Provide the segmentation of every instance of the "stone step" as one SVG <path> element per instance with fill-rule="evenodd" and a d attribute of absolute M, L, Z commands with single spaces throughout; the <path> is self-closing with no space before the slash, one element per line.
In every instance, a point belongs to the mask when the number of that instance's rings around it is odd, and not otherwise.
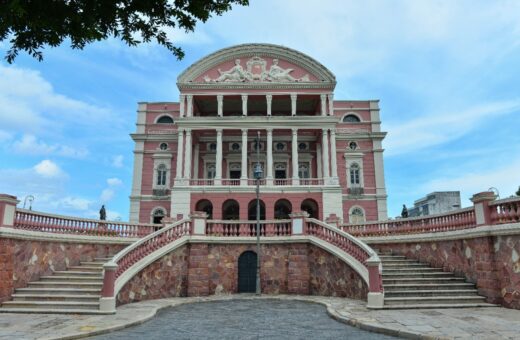
<path fill-rule="evenodd" d="M 428 267 L 428 266 L 422 263 L 416 262 L 411 262 L 405 263 L 399 262 L 401 263 L 385 263 L 383 264 L 383 268 L 401 268 L 399 267 L 405 268 L 424 267 Z"/>
<path fill-rule="evenodd" d="M 430 277 L 404 278 L 387 278 L 383 277 L 383 285 L 385 288 L 387 284 L 419 284 L 440 283 L 465 282 L 465 279 L 460 277 Z"/>
<path fill-rule="evenodd" d="M 0 313 L 15 313 L 32 314 L 30 313 L 39 314 L 71 314 L 100 315 L 104 315 L 115 314 L 115 312 L 109 312 L 101 311 L 97 309 L 79 309 L 65 308 L 61 309 L 49 308 L 14 308 L 0 307 Z"/>
<path fill-rule="evenodd" d="M 477 295 L 477 289 L 471 288 L 466 289 L 449 289 L 447 290 L 439 289 L 423 290 L 425 289 L 409 290 L 393 290 L 391 291 L 385 290 L 385 298 L 398 297 L 414 297 L 437 296 L 473 296 Z"/>
<path fill-rule="evenodd" d="M 53 275 L 51 276 L 44 276 L 40 277 L 40 281 L 44 282 L 53 281 L 66 281 L 85 282 L 102 282 L 103 278 L 103 276 L 81 276 L 59 275 Z"/>
<path fill-rule="evenodd" d="M 411 278 L 435 278 L 454 277 L 454 274 L 450 272 L 396 272 L 388 273 L 383 271 L 382 276 L 383 280 L 388 279 Z"/>
<path fill-rule="evenodd" d="M 66 271 L 55 271 L 54 270 L 53 275 L 63 275 L 81 277 L 90 277 L 94 276 L 95 277 L 99 277 L 100 275 L 101 274 L 97 271 L 91 272 L 93 271 L 83 271 L 70 270 Z"/>
<path fill-rule="evenodd" d="M 475 285 L 471 283 L 462 282 L 460 283 L 455 282 L 451 283 L 431 283 L 411 284 L 407 283 L 403 284 L 402 283 L 394 284 L 384 284 L 385 296 L 387 292 L 398 291 L 402 291 L 407 290 L 405 291 L 426 290 L 438 290 L 461 289 L 474 289 Z"/>
<path fill-rule="evenodd" d="M 34 288 L 85 288 L 102 289 L 102 282 L 89 282 L 67 281 L 39 281 L 35 282 L 30 282 L 27 287 Z"/>
<path fill-rule="evenodd" d="M 79 302 L 57 301 L 7 301 L 2 303 L 2 307 L 9 308 L 46 309 L 73 309 L 77 310 L 94 309 L 99 310 L 99 302 Z"/>
<path fill-rule="evenodd" d="M 421 267 L 415 267 L 407 268 L 409 267 L 401 268 L 387 267 L 383 267 L 383 274 L 386 273 L 390 274 L 393 273 L 410 273 L 439 272 L 443 272 L 443 268 L 434 268 L 423 266 Z"/>
<path fill-rule="evenodd" d="M 33 294 L 50 295 L 54 294 L 59 295 L 75 294 L 90 295 L 94 295 L 99 296 L 101 292 L 101 287 L 97 288 L 66 288 L 36 288 L 19 288 L 15 290 L 16 294 Z"/>
<path fill-rule="evenodd" d="M 435 296 L 413 297 L 385 297 L 384 301 L 384 305 L 401 305 L 412 304 L 417 305 L 421 304 L 444 303 L 454 304 L 475 303 L 485 303 L 486 298 L 478 295 L 472 296 Z"/>
<path fill-rule="evenodd" d="M 465 303 L 461 304 L 457 303 L 433 303 L 429 304 L 420 304 L 388 305 L 384 305 L 382 309 L 433 309 L 456 308 L 470 308 L 491 307 L 502 307 L 498 305 L 486 303 Z"/>
<path fill-rule="evenodd" d="M 382 261 L 387 260 L 406 260 L 406 257 L 401 255 L 379 255 L 379 257 Z"/>
<path fill-rule="evenodd" d="M 104 262 L 99 261 L 99 262 L 86 261 L 82 261 L 81 263 L 80 261 L 80 266 L 83 267 L 103 267 L 104 263 Z"/>
<path fill-rule="evenodd" d="M 67 268 L 69 269 L 67 270 L 77 271 L 81 271 L 86 272 L 84 271 L 95 272 L 99 272 L 103 271 L 103 267 L 101 266 L 72 266 Z"/>
<path fill-rule="evenodd" d="M 14 301 L 52 301 L 85 302 L 99 302 L 100 295 L 81 294 L 19 294 L 17 293 L 12 295 Z"/>
<path fill-rule="evenodd" d="M 109 261 L 114 257 L 112 256 L 108 257 L 98 257 L 94 258 L 94 261 L 99 262 L 97 261 L 101 261 L 108 262 Z"/>

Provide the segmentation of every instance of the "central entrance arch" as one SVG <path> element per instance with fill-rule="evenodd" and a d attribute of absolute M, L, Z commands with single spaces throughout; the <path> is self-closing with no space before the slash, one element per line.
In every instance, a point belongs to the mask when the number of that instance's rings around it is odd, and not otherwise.
<path fill-rule="evenodd" d="M 257 258 L 257 254 L 252 251 L 245 251 L 239 256 L 238 263 L 238 293 L 252 293 L 256 292 L 256 276 Z"/>

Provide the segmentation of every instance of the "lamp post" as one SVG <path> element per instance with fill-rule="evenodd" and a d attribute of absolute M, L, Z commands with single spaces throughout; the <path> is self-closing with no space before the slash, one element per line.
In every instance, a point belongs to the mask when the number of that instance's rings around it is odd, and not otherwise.
<path fill-rule="evenodd" d="M 25 209 L 27 201 L 29 201 L 29 210 L 32 210 L 32 203 L 34 200 L 35 199 L 33 195 L 29 195 L 27 196 L 26 196 L 24 200 L 23 209 Z"/>
<path fill-rule="evenodd" d="M 254 168 L 254 176 L 256 183 L 256 232 L 257 262 L 256 285 L 256 294 L 259 295 L 261 294 L 260 279 L 260 265 L 261 261 L 260 238 L 260 205 L 259 192 L 260 180 L 262 177 L 262 173 L 263 173 L 261 165 L 259 161 L 260 137 L 260 133 L 258 130 L 255 144 L 256 146 L 257 157 L 257 161 Z"/>

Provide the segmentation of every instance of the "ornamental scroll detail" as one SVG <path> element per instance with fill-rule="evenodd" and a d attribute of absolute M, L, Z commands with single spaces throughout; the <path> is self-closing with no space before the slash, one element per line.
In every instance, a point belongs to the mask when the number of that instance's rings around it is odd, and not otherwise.
<path fill-rule="evenodd" d="M 295 78 L 289 74 L 295 70 L 290 68 L 284 69 L 278 65 L 279 60 L 274 58 L 271 67 L 267 71 L 267 62 L 263 59 L 257 56 L 256 56 L 249 59 L 246 64 L 246 70 L 242 67 L 240 59 L 235 59 L 235 64 L 231 69 L 224 71 L 218 69 L 219 75 L 217 78 L 213 79 L 207 75 L 203 78 L 205 82 L 211 82 L 215 83 L 224 82 L 309 82 L 310 80 L 309 75 L 307 74 L 300 78 Z"/>

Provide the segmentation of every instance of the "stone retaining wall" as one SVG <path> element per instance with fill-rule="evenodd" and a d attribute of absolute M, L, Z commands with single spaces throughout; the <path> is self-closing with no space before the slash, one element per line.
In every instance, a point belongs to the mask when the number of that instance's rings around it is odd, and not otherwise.
<path fill-rule="evenodd" d="M 238 258 L 245 251 L 256 251 L 255 244 L 215 244 L 197 243 L 181 247 L 159 259 L 132 278 L 119 292 L 117 299 L 119 305 L 131 302 L 160 298 L 184 296 L 201 296 L 238 293 Z M 336 296 L 347 297 L 366 300 L 368 288 L 362 278 L 345 263 L 333 255 L 313 245 L 305 243 L 295 243 L 291 244 L 274 244 L 262 245 L 261 284 L 263 294 L 292 294 Z"/>
<path fill-rule="evenodd" d="M 479 294 L 488 297 L 488 302 L 501 304 L 506 307 L 520 309 L 520 234 L 510 236 L 493 236 L 463 239 L 422 242 L 390 243 L 382 244 L 369 244 L 374 248 L 382 252 L 390 252 L 428 263 L 434 267 L 441 267 L 446 271 L 451 271 L 464 277 L 477 285 Z"/>
<path fill-rule="evenodd" d="M 126 246 L 122 244 L 110 244 L 76 243 L 61 241 L 40 241 L 24 240 L 5 238 L 0 238 L 0 303 L 9 299 L 16 288 L 26 287 L 29 282 L 38 280 L 42 276 L 51 275 L 53 271 L 57 271 L 66 270 L 67 266 L 72 266 L 79 265 L 80 261 L 91 261 L 96 257 L 105 257 L 108 255 L 115 254 Z"/>

